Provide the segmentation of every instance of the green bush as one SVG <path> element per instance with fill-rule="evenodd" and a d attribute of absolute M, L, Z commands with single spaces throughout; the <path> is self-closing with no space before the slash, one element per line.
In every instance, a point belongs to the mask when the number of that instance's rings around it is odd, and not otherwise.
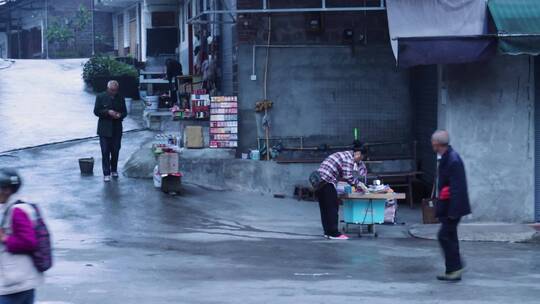
<path fill-rule="evenodd" d="M 138 71 L 133 66 L 117 61 L 113 58 L 106 56 L 96 56 L 89 59 L 85 64 L 83 70 L 83 78 L 85 82 L 89 84 L 93 84 L 96 78 L 111 77 L 131 77 L 137 79 L 138 77 Z"/>

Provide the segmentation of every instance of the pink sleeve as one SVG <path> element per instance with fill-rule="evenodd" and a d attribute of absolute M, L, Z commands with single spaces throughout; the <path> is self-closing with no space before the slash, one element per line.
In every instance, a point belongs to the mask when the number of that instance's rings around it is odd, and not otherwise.
<path fill-rule="evenodd" d="M 33 252 L 37 247 L 37 240 L 33 226 L 33 223 L 25 212 L 18 208 L 15 208 L 13 212 L 12 219 L 12 234 L 8 235 L 5 244 L 8 252 L 16 254 Z"/>

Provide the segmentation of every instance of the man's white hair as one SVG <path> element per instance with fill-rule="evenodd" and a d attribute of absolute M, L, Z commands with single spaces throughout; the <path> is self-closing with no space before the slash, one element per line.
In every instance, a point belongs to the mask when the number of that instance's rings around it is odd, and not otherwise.
<path fill-rule="evenodd" d="M 450 143 L 450 137 L 448 131 L 444 130 L 438 130 L 434 132 L 432 136 L 432 141 L 442 145 L 449 145 Z"/>
<path fill-rule="evenodd" d="M 111 89 L 115 89 L 119 88 L 119 84 L 116 80 L 112 80 L 108 82 L 107 87 L 107 88 Z"/>

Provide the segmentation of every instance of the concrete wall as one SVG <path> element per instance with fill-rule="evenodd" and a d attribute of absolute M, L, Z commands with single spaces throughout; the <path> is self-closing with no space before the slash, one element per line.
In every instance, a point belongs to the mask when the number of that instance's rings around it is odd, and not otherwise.
<path fill-rule="evenodd" d="M 113 28 L 114 30 L 113 21 L 113 14 L 108 12 L 95 12 L 95 30 L 96 40 L 95 44 L 96 48 L 96 52 L 110 52 L 114 50 L 114 37 Z"/>
<path fill-rule="evenodd" d="M 525 56 L 500 56 L 488 62 L 448 66 L 444 68 L 441 77 L 442 90 L 439 108 L 444 122 L 441 126 L 447 128 L 451 134 L 453 146 L 461 155 L 466 165 L 470 196 L 473 209 L 472 219 L 479 221 L 493 221 L 526 222 L 533 220 L 534 198 L 534 141 L 533 132 L 534 82 L 532 60 Z"/>
<path fill-rule="evenodd" d="M 206 159 L 188 160 L 182 159 L 180 163 L 185 182 L 199 185 L 216 189 L 247 191 L 251 191 L 261 193 L 273 194 L 280 193 L 292 196 L 296 184 L 307 185 L 309 174 L 318 168 L 318 164 L 295 164 L 281 165 L 274 162 L 267 162 L 235 159 L 231 160 L 211 159 Z"/>
<path fill-rule="evenodd" d="M 405 70 L 397 70 L 389 43 L 385 13 L 369 13 L 365 14 L 324 14 L 323 29 L 315 33 L 307 30 L 307 23 L 311 15 L 276 15 L 272 17 L 272 45 L 315 45 L 307 48 L 271 48 L 269 54 L 267 97 L 275 103 L 271 112 L 271 136 L 304 136 L 308 145 L 352 143 L 353 137 L 353 128 L 358 127 L 362 141 L 399 141 L 412 139 L 412 111 L 409 93 L 409 73 Z M 267 44 L 268 22 L 267 17 L 239 16 L 238 29 L 238 86 L 240 105 L 240 150 L 245 151 L 256 146 L 256 138 L 264 134 L 261 124 L 261 115 L 254 113 L 254 103 L 263 99 L 264 73 L 266 58 L 266 48 L 257 48 L 255 73 L 257 80 L 252 82 L 253 44 Z M 343 41 L 343 31 L 350 28 L 354 30 L 353 42 Z"/>

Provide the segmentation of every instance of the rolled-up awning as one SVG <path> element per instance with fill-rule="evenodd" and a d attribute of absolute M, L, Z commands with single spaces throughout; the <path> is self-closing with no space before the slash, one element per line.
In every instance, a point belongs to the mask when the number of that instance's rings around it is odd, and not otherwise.
<path fill-rule="evenodd" d="M 488 7 L 497 28 L 499 40 L 499 48 L 502 53 L 513 55 L 527 54 L 532 55 L 540 55 L 540 0 L 489 0 Z"/>
<path fill-rule="evenodd" d="M 387 2 L 388 21 L 392 48 L 399 67 L 409 67 L 417 65 L 462 63 L 478 61 L 488 59 L 496 53 L 496 38 L 488 35 L 488 13 L 486 0 L 394 0 Z"/>

